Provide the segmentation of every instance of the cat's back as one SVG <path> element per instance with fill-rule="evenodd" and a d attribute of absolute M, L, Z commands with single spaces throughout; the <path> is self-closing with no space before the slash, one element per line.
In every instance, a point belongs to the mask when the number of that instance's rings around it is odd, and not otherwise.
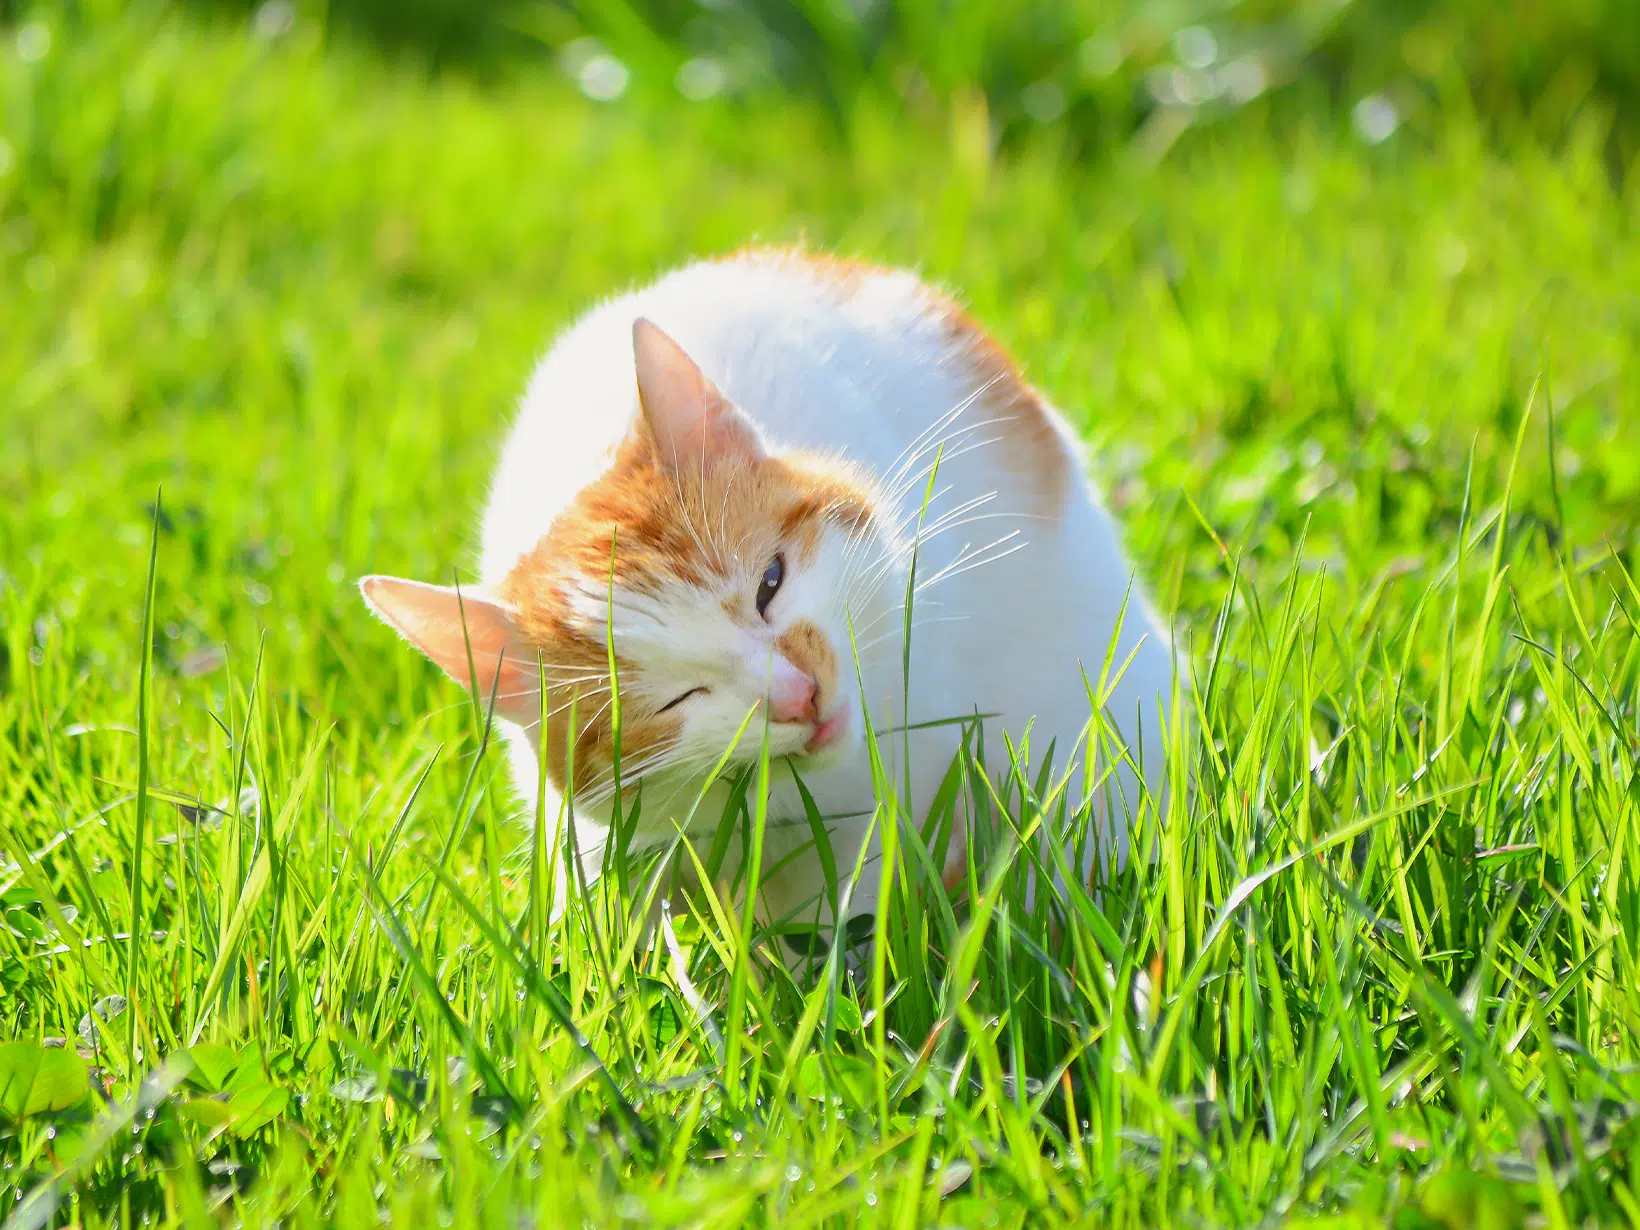
<path fill-rule="evenodd" d="M 1032 505 L 1049 502 L 1076 478 L 1075 446 L 997 345 L 947 297 L 907 271 L 781 249 L 757 249 L 694 264 L 598 306 L 558 339 L 537 368 L 497 472 L 484 528 L 483 571 L 488 580 L 504 574 L 580 490 L 602 473 L 637 410 L 630 330 L 636 317 L 647 316 L 672 336 L 719 387 L 756 422 L 771 446 L 842 455 L 884 480 L 905 476 L 904 460 L 932 438 L 951 441 L 940 473 L 962 486 L 1009 492 Z M 957 458 L 961 445 L 983 441 L 989 445 Z"/>

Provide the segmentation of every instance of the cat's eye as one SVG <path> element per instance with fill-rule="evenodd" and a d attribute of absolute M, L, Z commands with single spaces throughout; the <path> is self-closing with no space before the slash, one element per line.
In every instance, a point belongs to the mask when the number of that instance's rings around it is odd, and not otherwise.
<path fill-rule="evenodd" d="M 709 691 L 705 686 L 698 686 L 689 690 L 670 701 L 658 710 L 656 714 L 663 714 L 676 707 L 697 694 L 703 694 Z"/>
<path fill-rule="evenodd" d="M 759 615 L 766 617 L 766 610 L 784 580 L 784 562 L 783 555 L 777 553 L 767 567 L 760 581 L 755 600 L 756 609 Z"/>

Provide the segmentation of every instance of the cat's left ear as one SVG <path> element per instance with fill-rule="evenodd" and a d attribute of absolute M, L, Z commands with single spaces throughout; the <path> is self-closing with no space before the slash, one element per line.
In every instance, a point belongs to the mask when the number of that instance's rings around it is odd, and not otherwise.
<path fill-rule="evenodd" d="M 637 383 L 642 412 L 661 464 L 674 474 L 696 470 L 727 460 L 758 461 L 766 455 L 753 423 L 725 397 L 675 341 L 645 317 L 634 322 L 633 339 Z"/>
<path fill-rule="evenodd" d="M 478 592 L 433 585 L 378 574 L 361 579 L 360 592 L 371 610 L 463 687 L 475 687 L 482 702 L 487 706 L 494 689 L 496 714 L 524 725 L 540 719 L 539 676 L 536 655 L 519 630 L 512 607 Z"/>

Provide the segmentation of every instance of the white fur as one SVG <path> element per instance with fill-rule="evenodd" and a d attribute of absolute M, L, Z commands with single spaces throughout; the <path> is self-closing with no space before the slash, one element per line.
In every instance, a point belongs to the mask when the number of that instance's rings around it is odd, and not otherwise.
<path fill-rule="evenodd" d="M 558 340 L 536 370 L 498 468 L 483 526 L 482 579 L 500 583 L 580 490 L 603 472 L 638 410 L 633 359 L 634 318 L 652 318 L 753 422 L 770 453 L 800 451 L 846 458 L 891 492 L 896 533 L 862 545 L 830 533 L 816 566 L 790 578 L 770 608 L 777 618 L 766 641 L 734 627 L 711 592 L 615 597 L 614 638 L 656 692 L 712 681 L 712 692 L 685 703 L 685 767 L 644 781 L 642 833 L 659 841 L 694 803 L 700 768 L 717 756 L 757 695 L 756 670 L 781 626 L 802 614 L 822 623 L 846 659 L 850 620 L 859 638 L 865 701 L 876 729 L 981 713 L 991 765 L 1006 767 L 1002 731 L 1017 741 L 1029 724 L 1032 774 L 1053 741 L 1056 773 L 1070 767 L 1072 801 L 1080 800 L 1084 730 L 1091 714 L 1087 688 L 1111 655 L 1116 665 L 1134 655 L 1106 708 L 1155 789 L 1161 787 L 1160 709 L 1171 693 L 1173 662 L 1168 640 L 1138 590 L 1110 519 L 1085 478 L 1080 450 L 1068 429 L 1059 424 L 1074 479 L 1057 518 L 1038 515 L 1040 476 L 1010 468 L 1021 453 L 997 445 L 1010 426 L 988 413 L 931 296 L 910 273 L 869 274 L 842 290 L 795 261 L 751 255 L 690 266 L 596 308 Z M 842 701 L 854 709 L 843 744 L 799 769 L 830 825 L 839 868 L 851 868 L 875 800 L 850 661 Z M 919 822 L 960 741 L 956 726 L 880 738 L 889 777 Z M 796 792 L 783 768 L 771 796 L 767 867 L 810 836 Z M 764 885 L 770 915 L 800 910 L 821 891 L 813 855 L 795 859 Z M 899 632 L 910 546 L 919 526 L 909 696 L 906 700 Z M 510 730 L 517 783 L 532 802 L 539 774 L 532 730 Z M 577 808 L 580 839 L 607 820 L 607 803 Z M 773 752 L 800 752 L 802 736 L 772 728 Z M 1119 850 L 1125 847 L 1126 808 L 1104 821 Z M 747 558 L 737 584 L 755 586 L 767 559 Z M 588 620 L 603 620 L 608 594 L 585 592 Z M 923 510 L 929 467 L 943 444 L 934 496 Z M 1114 780 L 1128 800 L 1137 798 L 1135 775 L 1123 769 Z M 763 729 L 752 723 L 742 753 L 755 756 Z M 872 898 L 873 874 L 853 899 L 856 912 Z M 702 510 L 698 532 L 713 535 L 712 510 Z M 695 814 L 715 821 L 716 793 Z"/>

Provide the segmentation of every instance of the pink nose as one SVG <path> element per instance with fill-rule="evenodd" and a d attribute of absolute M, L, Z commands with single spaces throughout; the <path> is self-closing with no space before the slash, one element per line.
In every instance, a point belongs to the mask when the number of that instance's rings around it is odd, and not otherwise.
<path fill-rule="evenodd" d="M 768 696 L 771 718 L 778 722 L 800 722 L 813 720 L 816 716 L 816 683 L 809 675 L 794 669 L 778 672 L 770 682 Z"/>

